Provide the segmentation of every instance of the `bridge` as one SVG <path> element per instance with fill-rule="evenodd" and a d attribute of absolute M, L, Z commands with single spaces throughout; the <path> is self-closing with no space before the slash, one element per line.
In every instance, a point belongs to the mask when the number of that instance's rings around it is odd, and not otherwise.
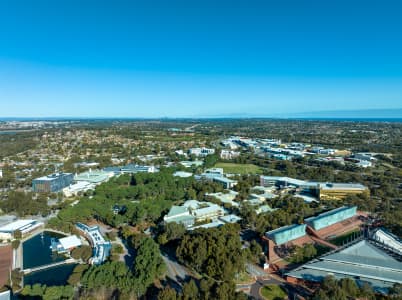
<path fill-rule="evenodd" d="M 68 264 L 74 264 L 78 263 L 78 261 L 72 258 L 69 258 L 69 259 L 62 261 L 53 263 L 32 268 L 24 269 L 23 271 L 24 275 L 26 275 L 35 272 L 44 270 L 55 267 Z"/>

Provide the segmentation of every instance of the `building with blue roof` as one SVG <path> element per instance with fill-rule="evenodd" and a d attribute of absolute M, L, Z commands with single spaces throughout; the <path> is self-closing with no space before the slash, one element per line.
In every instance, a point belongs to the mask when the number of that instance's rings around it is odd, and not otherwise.
<path fill-rule="evenodd" d="M 102 235 L 98 226 L 90 227 L 86 225 L 81 223 L 77 223 L 76 228 L 81 231 L 90 242 L 92 246 L 93 250 L 93 254 L 89 261 L 90 264 L 99 265 L 106 261 L 110 254 L 112 247 L 111 241 L 106 241 Z"/>
<path fill-rule="evenodd" d="M 351 207 L 341 207 L 321 214 L 315 217 L 311 217 L 304 220 L 306 224 L 307 224 L 315 230 L 319 230 L 332 225 L 353 217 L 357 215 L 357 206 Z"/>
<path fill-rule="evenodd" d="M 55 173 L 53 174 L 37 178 L 32 181 L 32 188 L 33 192 L 42 193 L 47 193 L 58 192 L 69 186 L 73 182 L 74 176 L 72 173 Z"/>
<path fill-rule="evenodd" d="M 304 224 L 298 225 L 300 224 L 295 224 L 283 227 L 267 232 L 265 235 L 267 238 L 275 242 L 276 245 L 280 245 L 285 244 L 293 240 L 297 239 L 306 235 L 306 225 Z"/>

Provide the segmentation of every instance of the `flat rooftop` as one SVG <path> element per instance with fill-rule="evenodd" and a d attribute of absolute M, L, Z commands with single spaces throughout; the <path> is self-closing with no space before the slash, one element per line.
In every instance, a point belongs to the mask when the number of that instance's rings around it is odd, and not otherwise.
<path fill-rule="evenodd" d="M 59 239 L 59 243 L 61 244 L 64 249 L 70 249 L 76 247 L 81 246 L 82 242 L 81 241 L 77 236 L 73 235 L 71 236 L 70 236 L 62 238 Z"/>
<path fill-rule="evenodd" d="M 352 207 L 343 206 L 320 214 L 317 216 L 307 218 L 303 221 L 308 222 L 310 222 L 324 218 L 329 216 L 334 215 L 338 213 L 352 209 L 357 209 L 357 207 L 356 206 Z"/>
<path fill-rule="evenodd" d="M 73 173 L 55 173 L 53 174 L 52 174 L 44 176 L 34 179 L 34 180 L 51 181 L 67 175 L 71 175 Z"/>
<path fill-rule="evenodd" d="M 18 220 L 8 224 L 1 227 L 0 228 L 0 232 L 13 232 L 22 228 L 28 225 L 32 224 L 36 222 L 35 220 L 25 219 L 27 220 Z"/>
<path fill-rule="evenodd" d="M 288 273 L 289 276 L 310 281 L 322 281 L 327 274 L 331 274 L 338 278 L 349 278 L 356 279 L 373 283 L 374 288 L 390 287 L 395 283 L 402 283 L 402 263 L 391 256 L 386 252 L 373 244 L 368 240 L 362 240 L 348 247 L 329 254 L 306 264 Z"/>
<path fill-rule="evenodd" d="M 304 224 L 293 224 L 291 225 L 290 225 L 278 228 L 274 230 L 272 230 L 268 232 L 266 232 L 266 236 L 280 233 L 288 231 L 295 228 L 305 226 Z"/>
<path fill-rule="evenodd" d="M 337 189 L 346 190 L 363 190 L 367 189 L 367 187 L 361 184 L 357 183 L 320 183 L 319 186 L 321 190 L 339 190 Z"/>
<path fill-rule="evenodd" d="M 75 181 L 86 181 L 94 183 L 99 183 L 105 181 L 109 178 L 111 177 L 111 172 L 101 171 L 89 171 L 76 175 L 74 178 Z"/>

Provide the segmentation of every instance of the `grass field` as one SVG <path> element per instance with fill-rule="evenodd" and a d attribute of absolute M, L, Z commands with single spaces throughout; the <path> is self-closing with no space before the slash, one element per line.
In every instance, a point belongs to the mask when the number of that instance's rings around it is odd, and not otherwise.
<path fill-rule="evenodd" d="M 246 164 L 226 163 L 221 163 L 216 163 L 215 167 L 222 168 L 223 168 L 225 173 L 242 174 L 261 174 L 262 172 L 261 168 L 253 164 Z"/>
<path fill-rule="evenodd" d="M 287 294 L 281 287 L 277 285 L 266 285 L 268 286 L 264 286 L 260 291 L 260 293 L 265 299 L 270 300 L 275 300 L 284 299 L 286 296 L 287 298 Z"/>

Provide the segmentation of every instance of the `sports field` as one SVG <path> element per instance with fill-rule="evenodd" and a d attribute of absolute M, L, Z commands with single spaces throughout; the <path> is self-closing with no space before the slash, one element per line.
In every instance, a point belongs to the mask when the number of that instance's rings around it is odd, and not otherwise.
<path fill-rule="evenodd" d="M 226 163 L 221 163 L 216 163 L 215 167 L 222 168 L 223 168 L 225 173 L 238 174 L 261 174 L 262 172 L 261 168 L 253 164 L 246 164 Z"/>

